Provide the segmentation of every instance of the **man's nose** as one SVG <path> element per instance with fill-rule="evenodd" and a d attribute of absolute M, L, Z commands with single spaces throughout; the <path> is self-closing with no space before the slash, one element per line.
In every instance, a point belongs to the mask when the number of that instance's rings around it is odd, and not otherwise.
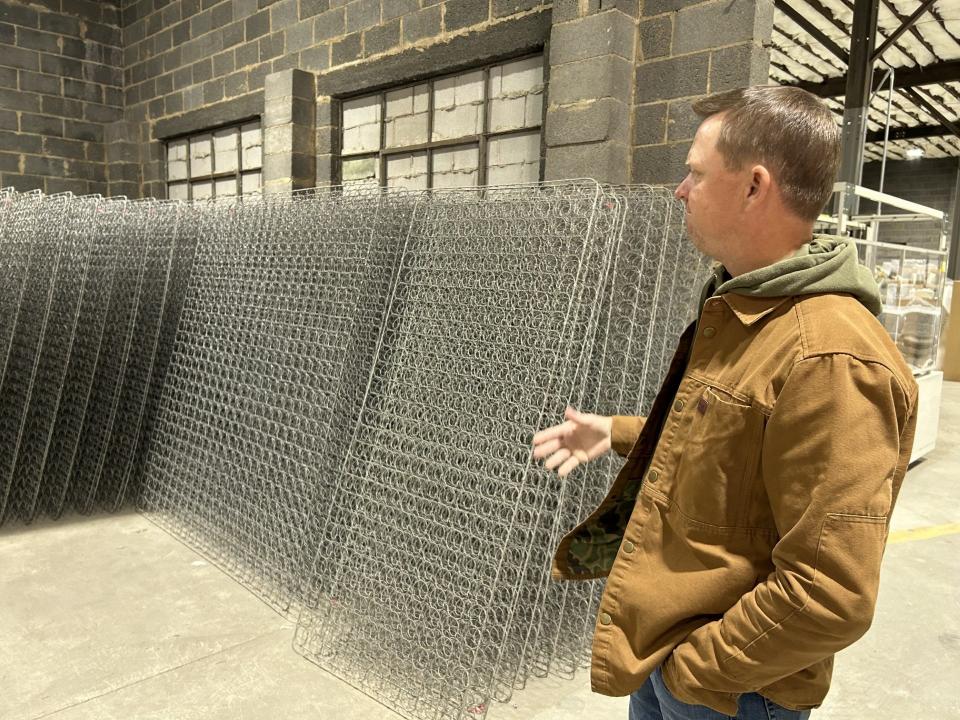
<path fill-rule="evenodd" d="M 674 194 L 676 199 L 680 200 L 685 202 L 687 194 L 687 178 L 686 177 L 677 187 Z"/>

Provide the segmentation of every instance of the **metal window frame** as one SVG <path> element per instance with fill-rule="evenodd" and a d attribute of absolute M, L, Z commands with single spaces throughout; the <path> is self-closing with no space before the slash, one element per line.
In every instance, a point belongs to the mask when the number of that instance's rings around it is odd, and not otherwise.
<path fill-rule="evenodd" d="M 344 148 L 344 102 L 355 99 L 379 96 L 380 149 L 376 151 L 365 151 L 339 154 L 339 171 L 342 179 L 344 160 L 377 158 L 378 186 L 387 188 L 386 164 L 389 157 L 423 152 L 427 152 L 427 189 L 433 189 L 433 157 L 435 151 L 460 146 L 478 146 L 478 187 L 486 186 L 487 176 L 487 153 L 490 139 L 536 132 L 540 134 L 542 147 L 543 114 L 546 109 L 545 103 L 539 124 L 526 127 L 490 133 L 489 126 L 490 107 L 489 82 L 491 68 L 531 58 L 547 59 L 544 50 L 502 59 L 477 66 L 473 68 L 438 74 L 418 81 L 402 83 L 373 92 L 365 92 L 339 98 L 339 147 Z M 451 139 L 432 141 L 435 83 L 445 79 L 482 70 L 483 78 L 482 120 L 480 133 Z M 385 149 L 385 126 L 386 94 L 409 88 L 413 89 L 424 84 L 428 85 L 427 135 L 428 141 L 420 144 Z M 543 178 L 543 164 L 541 156 L 538 171 L 539 179 Z M 546 80 L 547 65 L 544 69 L 544 84 Z"/>
<path fill-rule="evenodd" d="M 164 185 L 168 199 L 171 185 L 187 184 L 187 201 L 193 201 L 193 186 L 195 182 L 207 181 L 211 183 L 211 199 L 216 199 L 216 179 L 235 178 L 237 192 L 235 197 L 241 197 L 243 193 L 242 181 L 244 174 L 251 174 L 255 171 L 260 172 L 262 185 L 262 158 L 263 126 L 261 116 L 256 115 L 237 121 L 233 121 L 209 127 L 202 130 L 179 134 L 164 139 Z M 216 156 L 214 150 L 214 133 L 229 129 L 237 129 L 237 170 L 217 173 L 216 168 Z M 243 126 L 255 121 L 259 123 L 261 136 L 261 164 L 255 167 L 244 168 L 241 130 Z M 211 172 L 207 174 L 192 175 L 190 144 L 192 140 L 208 133 L 211 139 Z M 187 153 L 186 157 L 187 173 L 185 179 L 169 180 L 169 144 L 186 140 Z"/>

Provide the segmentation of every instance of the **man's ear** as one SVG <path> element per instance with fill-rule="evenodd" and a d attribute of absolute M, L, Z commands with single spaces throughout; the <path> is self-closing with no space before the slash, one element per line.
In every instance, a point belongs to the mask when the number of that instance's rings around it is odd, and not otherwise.
<path fill-rule="evenodd" d="M 756 165 L 751 168 L 750 185 L 748 191 L 748 201 L 761 201 L 766 198 L 771 189 L 772 179 L 768 170 L 762 165 Z"/>

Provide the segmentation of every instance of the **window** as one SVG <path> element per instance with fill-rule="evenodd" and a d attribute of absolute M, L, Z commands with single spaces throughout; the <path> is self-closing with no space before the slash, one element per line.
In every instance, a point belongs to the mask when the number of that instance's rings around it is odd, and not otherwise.
<path fill-rule="evenodd" d="M 260 120 L 222 128 L 168 141 L 167 146 L 167 197 L 171 199 L 190 200 L 226 197 L 259 192 L 261 184 L 262 138 Z"/>
<path fill-rule="evenodd" d="M 538 55 L 342 101 L 341 178 L 344 187 L 377 185 L 413 189 L 468 187 L 538 181 L 540 177 L 540 133 L 543 109 L 543 56 Z"/>

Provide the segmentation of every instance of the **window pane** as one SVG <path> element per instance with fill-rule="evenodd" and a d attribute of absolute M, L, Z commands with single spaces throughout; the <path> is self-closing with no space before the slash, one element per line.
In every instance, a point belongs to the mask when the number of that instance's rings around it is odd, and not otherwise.
<path fill-rule="evenodd" d="M 214 160 L 215 173 L 231 172 L 235 172 L 237 168 L 238 158 L 238 132 L 237 128 L 230 128 L 215 132 L 213 136 Z"/>
<path fill-rule="evenodd" d="M 210 198 L 212 194 L 212 183 L 209 181 L 201 181 L 199 182 L 191 183 L 193 199 L 197 200 Z"/>
<path fill-rule="evenodd" d="M 489 83 L 489 107 L 490 117 L 488 128 L 491 133 L 540 125 L 542 120 L 543 84 L 543 61 L 541 55 L 491 68 Z"/>
<path fill-rule="evenodd" d="M 539 180 L 540 150 L 540 132 L 534 132 L 491 138 L 488 143 L 487 174 L 487 184 L 497 185 L 532 182 Z"/>
<path fill-rule="evenodd" d="M 427 188 L 427 152 L 419 152 L 388 157 L 386 162 L 387 186 L 394 188 L 403 188 L 417 190 Z"/>
<path fill-rule="evenodd" d="M 212 146 L 210 134 L 205 134 L 190 139 L 190 169 L 191 177 L 203 176 L 211 174 L 212 170 Z"/>
<path fill-rule="evenodd" d="M 180 182 L 178 183 L 171 183 L 168 187 L 168 194 L 167 192 L 168 199 L 175 200 L 188 200 L 188 183 L 184 182 Z"/>
<path fill-rule="evenodd" d="M 385 147 L 397 147 L 421 144 L 428 141 L 429 86 L 425 84 L 386 93 L 385 137 Z"/>
<path fill-rule="evenodd" d="M 170 142 L 167 147 L 167 174 L 168 180 L 179 180 L 187 178 L 187 156 L 188 144 L 186 139 Z"/>
<path fill-rule="evenodd" d="M 262 164 L 262 134 L 259 120 L 241 126 L 240 135 L 242 154 L 242 169 L 246 170 L 249 169 L 260 168 Z"/>
<path fill-rule="evenodd" d="M 215 194 L 217 198 L 235 196 L 237 193 L 237 182 L 235 177 L 231 177 L 229 178 L 223 178 L 215 180 Z"/>
<path fill-rule="evenodd" d="M 376 151 L 380 149 L 380 142 L 381 98 L 380 94 L 376 94 L 343 102 L 343 135 L 344 139 L 342 152 L 348 153 Z"/>
<path fill-rule="evenodd" d="M 379 159 L 374 155 L 374 157 L 343 159 L 342 164 L 342 183 L 345 189 L 349 187 L 366 187 L 379 185 Z"/>
<path fill-rule="evenodd" d="M 255 171 L 253 172 L 247 172 L 243 173 L 241 181 L 242 187 L 242 193 L 245 195 L 259 192 L 261 184 L 261 175 L 260 171 Z"/>
<path fill-rule="evenodd" d="M 432 140 L 436 141 L 476 135 L 482 132 L 483 110 L 483 71 L 475 71 L 439 80 L 434 83 L 434 112 Z"/>
<path fill-rule="evenodd" d="M 449 188 L 472 187 L 478 184 L 479 148 L 475 145 L 467 145 L 449 148 L 435 150 L 433 157 L 433 176 L 432 187 L 437 188 Z"/>

